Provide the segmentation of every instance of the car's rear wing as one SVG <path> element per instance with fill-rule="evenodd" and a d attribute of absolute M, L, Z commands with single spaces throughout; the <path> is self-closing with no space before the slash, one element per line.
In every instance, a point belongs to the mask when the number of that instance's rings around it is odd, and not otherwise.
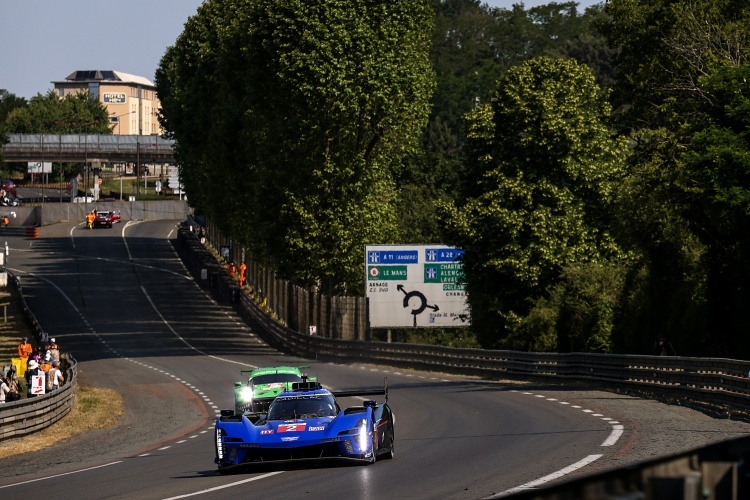
<path fill-rule="evenodd" d="M 311 365 L 304 365 L 298 366 L 294 365 L 290 365 L 290 367 L 292 367 L 297 368 L 301 370 L 304 369 L 310 369 L 311 367 Z M 243 373 L 249 373 L 253 371 L 255 371 L 255 369 L 251 369 L 247 370 L 240 370 L 242 374 Z"/>
<path fill-rule="evenodd" d="M 336 398 L 343 397 L 353 397 L 366 396 L 381 395 L 385 395 L 385 401 L 387 404 L 388 398 L 388 389 L 387 376 L 384 379 L 384 385 L 383 389 L 361 390 L 354 390 L 332 391 L 331 392 Z"/>

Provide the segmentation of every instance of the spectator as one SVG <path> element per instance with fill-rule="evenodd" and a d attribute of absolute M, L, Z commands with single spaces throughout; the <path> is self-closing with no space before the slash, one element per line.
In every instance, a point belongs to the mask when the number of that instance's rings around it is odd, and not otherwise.
<path fill-rule="evenodd" d="M 18 354 L 24 364 L 28 361 L 29 357 L 33 351 L 33 348 L 29 342 L 28 344 L 28 338 L 24 336 L 22 341 L 18 347 Z"/>
<path fill-rule="evenodd" d="M 675 356 L 676 352 L 673 347 L 671 343 L 668 339 L 663 336 L 658 336 L 655 342 L 654 349 L 654 355 L 663 356 Z"/>
<path fill-rule="evenodd" d="M 48 374 L 48 381 L 47 385 L 49 391 L 56 391 L 60 386 L 64 384 L 65 378 L 62 372 L 59 368 L 59 361 L 53 361 L 52 366 Z"/>
<path fill-rule="evenodd" d="M 0 404 L 2 404 L 6 402 L 7 398 L 10 393 L 10 387 L 7 382 L 7 381 L 4 377 L 0 377 Z"/>
<path fill-rule="evenodd" d="M 246 280 L 246 274 L 247 266 L 245 262 L 242 262 L 239 268 L 239 285 L 240 287 L 244 287 Z"/>
<path fill-rule="evenodd" d="M 52 360 L 53 362 L 56 361 L 59 363 L 60 359 L 60 353 L 59 348 L 55 341 L 55 338 L 51 338 L 50 341 L 50 346 L 49 350 L 51 354 Z"/>
<path fill-rule="evenodd" d="M 49 334 L 46 332 L 42 332 L 40 335 L 40 345 L 44 347 L 45 349 L 49 349 Z"/>
<path fill-rule="evenodd" d="M 29 398 L 38 396 L 32 393 L 32 387 L 33 377 L 37 376 L 42 375 L 43 372 L 39 369 L 36 361 L 32 359 L 28 364 L 28 368 L 25 374 L 25 378 L 27 386 L 27 397 Z"/>
<path fill-rule="evenodd" d="M 10 392 L 6 396 L 6 401 L 9 402 L 15 401 L 20 399 L 19 387 L 16 375 L 16 366 L 11 366 L 8 372 L 5 377 L 6 384 L 10 387 Z"/>
<path fill-rule="evenodd" d="M 39 365 L 40 370 L 44 372 L 45 374 L 46 375 L 52 367 L 52 362 L 51 355 L 50 351 L 47 351 L 43 359 Z"/>

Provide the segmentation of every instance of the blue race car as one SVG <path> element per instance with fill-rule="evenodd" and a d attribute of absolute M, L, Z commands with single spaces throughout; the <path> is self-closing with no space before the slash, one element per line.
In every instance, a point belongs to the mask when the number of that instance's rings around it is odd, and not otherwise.
<path fill-rule="evenodd" d="M 235 414 L 233 410 L 222 410 L 215 427 L 215 459 L 220 473 L 239 466 L 324 460 L 337 460 L 373 463 L 378 458 L 394 458 L 394 416 L 387 402 L 387 384 L 383 390 L 349 391 L 332 392 L 325 389 L 317 382 L 304 380 L 293 384 L 292 390 L 279 394 L 270 405 L 267 413 Z M 385 394 L 385 402 L 379 403 L 368 399 L 360 406 L 353 406 L 342 410 L 337 402 L 336 397 L 372 396 Z"/>

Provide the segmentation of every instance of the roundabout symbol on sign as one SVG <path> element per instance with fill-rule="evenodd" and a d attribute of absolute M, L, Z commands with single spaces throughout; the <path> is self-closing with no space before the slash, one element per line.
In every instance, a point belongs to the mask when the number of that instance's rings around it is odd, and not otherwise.
<path fill-rule="evenodd" d="M 402 285 L 398 285 L 396 289 L 404 293 L 403 307 L 408 309 L 411 298 L 417 298 L 419 301 L 418 306 L 411 311 L 414 322 L 414 328 L 417 324 L 417 315 L 421 314 L 427 308 L 433 309 L 436 313 L 440 308 L 436 305 L 428 305 L 426 296 L 422 293 L 418 291 L 413 291 L 407 292 Z"/>

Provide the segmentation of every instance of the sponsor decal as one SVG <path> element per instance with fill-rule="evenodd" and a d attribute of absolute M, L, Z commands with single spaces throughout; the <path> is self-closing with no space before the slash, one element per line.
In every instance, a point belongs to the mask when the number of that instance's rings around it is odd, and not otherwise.
<path fill-rule="evenodd" d="M 325 426 L 311 426 L 307 429 L 310 431 L 323 431 L 325 428 Z"/>
<path fill-rule="evenodd" d="M 268 388 L 271 389 L 282 388 L 284 387 L 283 383 L 279 382 L 275 382 L 277 383 L 272 383 L 268 384 Z"/>
<path fill-rule="evenodd" d="M 295 436 L 293 437 L 282 437 L 281 440 L 285 442 L 295 441 L 299 439 L 299 436 Z"/>
<path fill-rule="evenodd" d="M 290 424 L 280 424 L 277 430 L 279 433 L 290 432 L 301 432 L 305 431 L 306 427 L 306 423 L 292 423 Z"/>
<path fill-rule="evenodd" d="M 269 435 L 274 433 L 274 430 L 272 429 L 264 429 L 259 433 L 262 435 Z"/>

